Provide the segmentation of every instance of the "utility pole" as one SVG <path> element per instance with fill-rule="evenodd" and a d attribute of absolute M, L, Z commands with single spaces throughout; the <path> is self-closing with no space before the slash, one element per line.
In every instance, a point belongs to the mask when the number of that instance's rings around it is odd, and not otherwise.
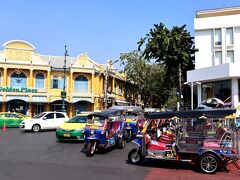
<path fill-rule="evenodd" d="M 177 109 L 179 112 L 181 104 L 182 90 L 182 81 L 181 83 L 182 79 L 181 64 L 180 62 L 179 65 L 179 93 L 177 105 Z"/>
<path fill-rule="evenodd" d="M 66 111 L 65 106 L 66 91 L 65 83 L 66 81 L 66 56 L 68 56 L 66 47 L 67 47 L 65 44 L 65 52 L 64 57 L 65 55 L 63 69 L 64 73 L 63 80 L 63 91 L 61 92 L 62 104 L 62 111 L 65 112 Z"/>

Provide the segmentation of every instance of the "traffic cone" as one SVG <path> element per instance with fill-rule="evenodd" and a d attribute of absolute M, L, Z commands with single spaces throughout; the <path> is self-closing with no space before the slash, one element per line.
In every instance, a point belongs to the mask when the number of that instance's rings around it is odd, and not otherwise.
<path fill-rule="evenodd" d="M 5 132 L 7 130 L 6 126 L 6 122 L 4 122 L 3 129 L 1 129 Z"/>

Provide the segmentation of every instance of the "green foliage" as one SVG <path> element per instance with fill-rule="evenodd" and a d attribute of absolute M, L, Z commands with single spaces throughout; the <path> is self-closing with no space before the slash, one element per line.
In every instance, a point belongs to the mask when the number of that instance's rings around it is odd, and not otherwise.
<path fill-rule="evenodd" d="M 166 28 L 162 22 L 158 26 L 156 23 L 147 35 L 138 42 L 138 52 L 137 50 L 127 53 L 122 53 L 120 57 L 121 61 L 124 66 L 124 71 L 127 75 L 128 81 L 135 85 L 133 90 L 136 93 L 141 93 L 145 105 L 149 105 L 153 107 L 162 107 L 164 104 L 166 108 L 176 108 L 177 99 L 176 92 L 181 86 L 179 88 L 179 67 L 181 64 L 181 70 L 182 74 L 181 78 L 181 82 L 186 81 L 186 71 L 190 70 L 194 68 L 194 52 L 195 52 L 193 39 L 187 30 L 185 25 L 179 27 L 175 26 L 171 29 Z M 144 47 L 143 53 L 140 51 L 141 47 Z M 153 61 L 156 63 L 149 63 Z"/>
<path fill-rule="evenodd" d="M 140 39 L 138 43 L 138 50 L 145 44 L 145 49 L 143 50 L 143 54 L 145 58 L 149 60 L 153 59 L 164 66 L 166 73 L 165 81 L 166 81 L 169 88 L 178 86 L 179 80 L 178 73 L 180 63 L 183 74 L 182 80 L 185 81 L 186 79 L 186 71 L 190 70 L 194 68 L 194 46 L 193 37 L 191 37 L 189 32 L 185 29 L 186 25 L 179 27 L 175 26 L 170 30 L 165 27 L 163 23 L 158 24 L 160 25 L 155 24 L 153 29 L 150 29 L 149 34 L 146 34 L 146 37 Z"/>

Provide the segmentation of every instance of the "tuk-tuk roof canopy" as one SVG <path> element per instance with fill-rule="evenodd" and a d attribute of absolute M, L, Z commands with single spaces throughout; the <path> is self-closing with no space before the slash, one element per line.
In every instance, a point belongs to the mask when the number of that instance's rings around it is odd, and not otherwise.
<path fill-rule="evenodd" d="M 123 110 L 136 113 L 142 112 L 144 111 L 140 108 L 142 107 L 136 106 L 113 106 L 109 108 L 109 110 L 116 109 Z"/>
<path fill-rule="evenodd" d="M 96 112 L 89 115 L 90 116 L 98 116 L 104 117 L 108 118 L 106 117 L 111 117 L 120 115 L 121 111 L 120 109 L 108 109 L 104 110 L 100 112 Z"/>
<path fill-rule="evenodd" d="M 213 109 L 209 110 L 199 109 L 198 110 L 182 111 L 178 111 L 160 112 L 156 112 L 148 114 L 145 114 L 145 117 L 148 119 L 159 119 L 170 118 L 168 119 L 175 118 L 199 118 L 205 116 L 203 117 L 210 118 L 225 118 L 225 117 L 233 114 L 236 113 L 236 109 Z"/>

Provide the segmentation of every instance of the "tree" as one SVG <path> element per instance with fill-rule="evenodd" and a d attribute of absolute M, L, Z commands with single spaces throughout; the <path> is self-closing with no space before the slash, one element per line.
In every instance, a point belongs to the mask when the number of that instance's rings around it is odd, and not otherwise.
<path fill-rule="evenodd" d="M 163 67 L 157 64 L 150 64 L 143 56 L 142 52 L 134 50 L 134 51 L 127 53 L 122 53 L 120 57 L 121 61 L 121 64 L 125 65 L 124 66 L 124 72 L 126 73 L 127 77 L 127 81 L 132 83 L 135 86 L 130 86 L 128 87 L 133 87 L 132 89 L 128 89 L 128 92 L 132 92 L 135 91 L 135 94 L 141 93 L 141 95 L 145 105 L 154 106 L 160 107 L 162 104 L 162 102 L 165 102 L 167 91 L 164 87 L 163 83 L 164 83 L 165 72 L 164 71 Z M 128 93 L 131 94 L 133 93 Z"/>
<path fill-rule="evenodd" d="M 150 69 L 149 65 L 146 62 L 148 61 L 143 57 L 142 52 L 135 50 L 134 51 L 127 53 L 121 53 L 120 58 L 122 66 L 123 64 L 124 66 L 124 72 L 126 73 L 128 82 L 133 84 L 131 91 L 130 88 L 128 91 L 130 91 L 134 94 L 139 94 L 139 92 L 144 100 L 144 104 L 146 104 L 145 99 L 146 101 L 146 96 L 147 92 L 146 91 L 147 79 L 148 73 Z"/>
<path fill-rule="evenodd" d="M 170 30 L 165 27 L 163 23 L 158 24 L 160 25 L 154 24 L 154 29 L 150 29 L 150 31 L 145 37 L 140 39 L 138 43 L 138 49 L 140 50 L 143 45 L 146 45 L 143 51 L 143 55 L 145 59 L 152 60 L 152 59 L 159 63 L 163 65 L 166 72 L 165 81 L 165 87 L 172 89 L 178 87 L 179 83 L 179 66 L 183 72 L 182 81 L 186 81 L 186 71 L 190 70 L 194 68 L 194 50 L 195 50 L 194 46 L 193 37 L 191 37 L 189 32 L 185 29 L 186 25 L 179 27 L 175 26 Z"/>

